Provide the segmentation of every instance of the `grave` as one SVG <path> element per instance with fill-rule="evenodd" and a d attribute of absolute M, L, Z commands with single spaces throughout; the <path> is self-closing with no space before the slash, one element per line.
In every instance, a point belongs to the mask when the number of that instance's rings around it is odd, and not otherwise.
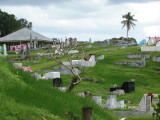
<path fill-rule="evenodd" d="M 22 69 L 23 65 L 22 67 L 22 63 L 13 63 L 13 66 L 17 69 Z"/>
<path fill-rule="evenodd" d="M 98 57 L 97 56 L 96 60 L 103 60 L 104 59 L 104 55 L 102 55 Z"/>
<path fill-rule="evenodd" d="M 119 95 L 124 95 L 125 94 L 124 90 L 118 90 L 118 89 L 114 91 L 113 90 L 112 94 Z"/>
<path fill-rule="evenodd" d="M 112 92 L 120 89 L 124 90 L 125 93 L 128 93 L 135 92 L 135 83 L 133 82 L 124 82 L 122 86 L 120 87 L 112 87 L 110 88 L 110 92 Z M 122 91 L 121 90 L 121 92 L 122 92 Z"/>
<path fill-rule="evenodd" d="M 62 79 L 60 78 L 54 78 L 53 81 L 53 87 L 62 87 Z"/>
<path fill-rule="evenodd" d="M 131 55 L 127 55 L 127 58 L 130 59 L 141 59 L 143 57 L 146 59 L 150 59 L 152 57 L 150 55 L 146 55 L 136 54 L 138 55 L 134 54 L 136 55 L 133 54 Z"/>
<path fill-rule="evenodd" d="M 77 95 L 85 98 L 90 96 L 91 94 L 91 92 L 89 91 L 86 91 L 82 92 L 77 94 Z"/>
<path fill-rule="evenodd" d="M 158 57 L 155 57 L 151 60 L 155 62 L 160 62 L 160 56 L 156 56 Z"/>
<path fill-rule="evenodd" d="M 93 96 L 92 99 L 94 102 L 100 106 L 101 106 L 102 99 L 101 96 Z"/>
<path fill-rule="evenodd" d="M 117 102 L 117 96 L 115 95 L 111 95 L 109 96 L 108 97 L 106 102 L 107 103 L 103 106 L 110 109 L 120 108 L 124 108 L 127 106 L 124 104 L 124 100 L 120 101 Z"/>
<path fill-rule="evenodd" d="M 142 98 L 137 108 L 136 109 L 136 110 L 141 111 L 153 111 L 153 109 L 151 109 L 151 96 L 147 96 L 147 94 L 145 94 Z"/>
<path fill-rule="evenodd" d="M 110 109 L 118 108 L 117 107 L 117 99 L 116 95 L 111 95 L 109 96 L 108 96 L 105 106 L 106 107 Z"/>
<path fill-rule="evenodd" d="M 34 73 L 34 75 L 38 81 L 40 79 L 44 80 L 58 78 L 60 78 L 60 72 L 49 72 L 47 73 L 42 76 L 37 73 Z"/>
<path fill-rule="evenodd" d="M 147 47 L 141 47 L 141 51 L 154 51 L 152 52 L 156 51 L 160 51 L 160 46 L 151 46 Z"/>
<path fill-rule="evenodd" d="M 142 61 L 119 61 L 114 63 L 117 65 L 125 65 L 137 67 L 142 68 L 144 68 L 146 64 L 145 58 L 144 57 L 140 60 Z"/>
<path fill-rule="evenodd" d="M 7 52 L 6 44 L 3 44 L 3 48 L 1 45 L 0 48 L 0 56 L 7 56 L 8 55 Z"/>
<path fill-rule="evenodd" d="M 46 78 L 47 79 L 48 79 L 60 78 L 60 72 L 49 72 L 44 75 Z"/>

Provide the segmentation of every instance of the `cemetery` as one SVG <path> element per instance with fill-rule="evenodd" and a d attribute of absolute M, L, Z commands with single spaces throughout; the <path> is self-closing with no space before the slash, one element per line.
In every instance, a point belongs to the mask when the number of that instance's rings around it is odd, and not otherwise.
<path fill-rule="evenodd" d="M 148 118 L 152 118 L 152 114 L 154 111 L 151 105 L 152 101 L 155 105 L 157 102 L 157 97 L 159 93 L 159 81 L 158 83 L 159 76 L 155 77 L 155 76 L 151 74 L 159 74 L 159 71 L 154 71 L 153 67 L 158 69 L 158 54 L 153 52 L 148 53 L 139 51 L 139 47 L 127 47 L 124 49 L 119 49 L 119 47 L 109 46 L 103 47 L 99 47 L 92 44 L 92 48 L 87 48 L 87 52 L 90 54 L 88 60 L 80 59 L 74 59 L 70 62 L 65 59 L 62 61 L 65 66 L 61 65 L 55 66 L 55 61 L 50 58 L 50 55 L 54 55 L 56 53 L 51 53 L 44 49 L 36 51 L 27 50 L 27 47 L 20 50 L 19 54 L 13 53 L 13 51 L 7 51 L 7 56 L 2 58 L 0 64 L 7 59 L 8 61 L 13 60 L 15 55 L 18 59 L 13 63 L 5 62 L 6 65 L 13 65 L 13 69 L 12 67 L 7 68 L 8 72 L 13 72 L 11 73 L 17 75 L 22 77 L 15 79 L 25 80 L 29 86 L 37 86 L 37 90 L 41 91 L 42 93 L 46 92 L 51 91 L 55 94 L 59 93 L 59 97 L 57 99 L 63 103 L 60 96 L 64 96 L 66 100 L 71 99 L 65 95 L 74 96 L 74 100 L 77 101 L 77 99 L 84 102 L 83 104 L 88 101 L 88 102 L 93 109 L 100 110 L 102 107 L 102 111 L 108 116 L 105 112 L 107 108 L 108 110 L 114 112 L 109 114 L 116 114 L 114 119 L 121 118 L 120 115 L 124 114 L 126 119 L 129 115 L 138 116 L 151 116 Z M 81 74 L 82 70 L 77 67 L 73 69 L 74 74 L 81 75 L 82 79 L 81 83 L 74 88 L 71 93 L 67 93 L 67 88 L 70 83 L 71 79 L 73 73 L 64 66 L 70 67 L 70 63 L 74 66 L 81 66 L 85 68 L 85 71 Z M 153 92 L 154 100 L 147 93 Z M 79 53 L 73 51 L 71 55 L 77 54 Z M 132 59 L 134 61 L 128 61 L 128 59 Z M 150 83 L 150 79 L 155 82 Z M 19 98 L 18 93 L 15 97 Z M 53 98 L 48 96 L 47 100 L 48 99 Z M 73 101 L 73 104 L 79 104 Z M 63 105 L 58 106 L 63 108 Z M 16 91 L 13 87 L 11 89 Z M 97 47 L 99 48 L 97 53 Z M 137 111 L 141 111 L 138 114 Z M 147 110 L 148 114 L 145 114 Z M 56 54 L 59 55 L 64 55 L 62 54 Z M 51 60 L 48 61 L 49 57 Z M 110 52 L 109 54 L 106 50 Z M 3 71 L 3 68 L 0 69 Z M 149 58 L 153 58 L 153 60 Z M 129 111 L 133 111 L 132 113 Z M 4 72 L 1 73 L 5 74 Z M 40 87 L 43 86 L 43 88 Z"/>
<path fill-rule="evenodd" d="M 130 12 L 120 17 L 124 20 L 118 23 L 123 25 L 122 28 L 126 27 L 127 36 L 123 37 L 123 32 L 118 31 L 117 20 L 108 22 L 103 25 L 99 7 L 104 1 L 100 3 L 96 0 L 92 0 L 83 7 L 85 12 L 77 14 L 82 8 L 78 11 L 75 10 L 81 7 L 85 4 L 80 1 L 78 7 L 66 2 L 60 2 L 62 8 L 56 9 L 59 5 L 58 1 L 54 1 L 55 5 L 50 1 L 45 3 L 46 7 L 49 12 L 45 13 L 45 9 L 41 10 L 42 0 L 39 5 L 31 2 L 26 5 L 22 2 L 13 9 L 13 13 L 19 10 L 19 16 L 17 17 L 13 14 L 9 14 L 0 10 L 0 120 L 154 120 L 160 120 L 160 37 L 142 36 L 149 33 L 155 35 L 151 32 L 154 27 L 148 31 L 149 26 L 145 22 L 145 27 L 142 25 L 139 29 L 139 33 L 132 37 L 128 35 L 129 31 L 136 26 L 134 16 Z M 20 18 L 22 13 L 35 22 L 34 30 L 38 32 L 32 30 L 32 23 L 23 18 Z M 133 5 L 128 1 L 112 5 L 112 7 L 127 3 L 126 5 Z M 26 15 L 16 7 L 23 5 Z M 93 19 L 97 12 L 100 15 Z M 109 29 L 104 32 L 103 26 Z M 108 30 L 115 31 L 112 35 Z M 5 1 L 2 1 L 2 10 L 4 5 Z M 93 12 L 91 7 L 97 7 Z M 89 4 L 89 11 L 85 11 Z M 31 4 L 36 7 L 32 10 Z M 52 11 L 54 16 L 49 15 Z M 88 15 L 92 20 L 87 19 Z M 143 40 L 140 36 L 146 37 Z M 69 9 L 64 8 L 68 5 Z M 145 33 L 140 32 L 143 29 Z M 52 38 L 46 37 L 47 36 L 52 36 Z M 54 14 L 55 10 L 58 14 Z M 113 28 L 109 28 L 112 24 Z M 132 2 L 136 4 L 139 2 Z M 38 10 L 37 14 L 34 13 Z M 97 6 L 91 6 L 95 4 Z M 113 37 L 108 39 L 107 37 Z M 140 39 L 141 41 L 137 44 Z"/>

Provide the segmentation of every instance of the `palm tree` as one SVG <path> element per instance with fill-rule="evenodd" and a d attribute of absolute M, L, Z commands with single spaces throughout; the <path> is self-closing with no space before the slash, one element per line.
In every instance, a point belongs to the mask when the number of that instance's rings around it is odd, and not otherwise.
<path fill-rule="evenodd" d="M 122 21 L 121 20 L 121 24 L 123 24 L 123 28 L 122 26 L 123 29 L 126 25 L 127 31 L 127 39 L 128 37 L 128 33 L 132 26 L 134 30 L 134 26 L 135 26 L 137 25 L 133 22 L 138 20 L 134 19 L 134 15 L 131 15 L 131 12 L 128 12 L 128 13 L 122 16 L 122 18 L 126 19 Z"/>

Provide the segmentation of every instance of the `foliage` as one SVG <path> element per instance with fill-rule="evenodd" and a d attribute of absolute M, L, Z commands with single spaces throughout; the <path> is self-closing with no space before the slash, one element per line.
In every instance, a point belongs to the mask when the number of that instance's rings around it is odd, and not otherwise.
<path fill-rule="evenodd" d="M 32 28 L 32 22 L 28 22 L 27 20 L 23 18 L 19 19 L 16 18 L 14 14 L 10 14 L 6 12 L 1 11 L 1 8 L 0 10 L 0 30 L 1 34 L 0 36 L 2 37 L 15 31 L 20 29 L 24 27 L 26 27 L 30 29 Z"/>
<path fill-rule="evenodd" d="M 152 103 L 152 107 L 154 108 L 155 113 L 152 114 L 154 119 L 155 117 L 159 120 L 160 119 L 160 95 L 158 95 L 159 100 L 159 104 L 158 102 L 156 105 Z"/>
<path fill-rule="evenodd" d="M 121 24 L 123 24 L 123 29 L 126 25 L 127 31 L 127 39 L 128 37 L 128 33 L 131 28 L 131 27 L 135 28 L 133 27 L 137 25 L 133 22 L 138 20 L 134 19 L 134 15 L 131 15 L 131 12 L 129 12 L 121 17 L 126 20 L 121 21 Z"/>

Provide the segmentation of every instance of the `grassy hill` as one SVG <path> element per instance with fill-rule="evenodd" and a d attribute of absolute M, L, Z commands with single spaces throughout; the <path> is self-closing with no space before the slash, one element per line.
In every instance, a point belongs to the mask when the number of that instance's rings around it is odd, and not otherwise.
<path fill-rule="evenodd" d="M 100 108 L 91 101 L 91 97 L 86 99 L 84 99 L 75 95 L 77 93 L 82 92 L 87 90 L 92 92 L 92 96 L 99 95 L 106 100 L 109 94 L 100 94 L 96 92 L 109 92 L 110 86 L 116 84 L 119 86 L 121 86 L 123 82 L 128 81 L 131 79 L 135 79 L 135 93 L 131 93 L 121 96 L 117 96 L 119 100 L 131 100 L 135 101 L 131 104 L 127 104 L 127 106 L 131 106 L 138 105 L 143 95 L 149 92 L 159 94 L 160 78 L 160 72 L 155 70 L 156 69 L 160 68 L 160 63 L 152 62 L 151 58 L 146 60 L 146 67 L 141 69 L 139 68 L 122 65 L 115 65 L 114 62 L 119 61 L 130 61 L 126 57 L 127 53 L 140 53 L 139 47 L 128 47 L 125 49 L 120 49 L 117 47 L 104 47 L 94 46 L 93 48 L 87 49 L 88 53 L 95 53 L 97 57 L 101 55 L 105 55 L 105 59 L 97 62 L 96 66 L 92 68 L 87 68 L 83 74 L 81 74 L 81 77 L 89 77 L 95 79 L 104 79 L 104 83 L 99 83 L 83 81 L 77 86 L 74 88 L 72 93 L 62 93 L 56 89 L 52 88 L 52 80 L 44 80 L 36 81 L 29 73 L 25 73 L 20 70 L 16 70 L 6 63 L 5 64 L 5 59 L 0 59 L 0 65 L 3 67 L 0 67 L 0 99 L 0 105 L 2 102 L 2 106 L 0 106 L 0 118 L 5 119 L 29 119 L 56 119 L 57 116 L 60 119 L 67 119 L 71 120 L 71 116 L 81 118 L 81 110 L 82 106 L 89 106 L 93 107 L 94 120 L 115 120 L 120 118 L 113 114 L 112 114 L 110 110 Z M 55 61 L 48 61 L 49 57 L 44 57 L 40 59 L 40 63 L 32 63 L 32 61 L 23 61 L 23 65 L 26 66 L 30 65 L 32 70 L 35 71 L 45 68 L 47 66 L 51 66 L 55 64 Z M 61 75 L 63 82 L 63 86 L 68 86 L 71 80 L 71 76 Z M 142 117 L 129 117 L 128 119 L 136 120 L 140 119 L 142 120 Z M 105 52 L 104 49 L 119 49 L 115 51 Z M 159 52 L 152 52 L 151 55 L 153 57 L 159 55 Z M 36 55 L 37 50 L 30 54 L 32 55 Z M 43 50 L 37 52 L 47 52 Z M 149 119 L 152 117 L 144 118 L 145 119 Z M 54 69 L 52 67 L 47 69 Z M 71 114 L 74 113 L 74 115 Z"/>
<path fill-rule="evenodd" d="M 81 110 L 83 106 L 88 106 L 93 107 L 93 116 L 95 120 L 115 120 L 119 118 L 116 115 L 112 114 L 111 111 L 103 109 L 99 107 L 90 100 L 90 98 L 86 99 L 82 98 L 71 93 L 66 92 L 64 93 L 52 87 L 52 83 L 51 81 L 36 81 L 29 73 L 24 73 L 23 71 L 12 68 L 12 66 L 6 63 L 4 58 L 0 58 L 0 91 L 0 119 L 3 120 L 47 120 L 60 120 L 64 119 L 65 120 L 77 120 L 81 119 Z M 50 82 L 51 84 L 50 85 L 46 85 L 45 82 Z"/>

